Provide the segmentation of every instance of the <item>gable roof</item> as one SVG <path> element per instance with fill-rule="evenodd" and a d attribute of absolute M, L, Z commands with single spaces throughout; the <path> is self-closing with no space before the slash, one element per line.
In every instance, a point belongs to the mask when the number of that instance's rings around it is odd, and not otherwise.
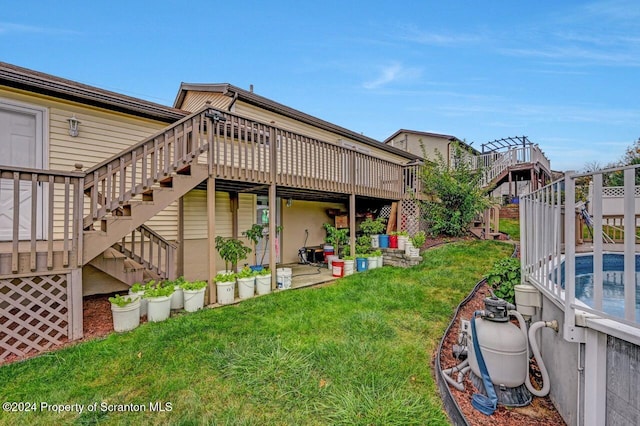
<path fill-rule="evenodd" d="M 417 135 L 426 136 L 445 139 L 449 141 L 457 141 L 461 142 L 455 136 L 428 132 L 419 131 L 404 129 L 400 129 L 383 141 L 385 144 L 389 142 L 393 139 L 399 135 L 403 133 L 408 133 Z"/>
<path fill-rule="evenodd" d="M 170 123 L 178 120 L 186 116 L 189 112 L 109 91 L 51 75 L 6 63 L 0 61 L 0 85 L 81 103 L 133 115 Z"/>
<path fill-rule="evenodd" d="M 218 93 L 234 98 L 229 107 L 230 109 L 236 99 L 258 107 L 296 120 L 337 134 L 353 140 L 411 160 L 419 160 L 421 157 L 398 148 L 388 145 L 377 140 L 307 114 L 241 88 L 232 85 L 228 83 L 210 84 L 204 84 L 186 83 L 182 82 L 174 103 L 174 107 L 181 107 L 188 91 L 194 91 Z"/>
<path fill-rule="evenodd" d="M 479 154 L 479 151 L 474 148 L 470 145 L 454 136 L 450 135 L 428 132 L 412 130 L 404 129 L 400 129 L 383 141 L 387 144 L 399 135 L 403 133 L 407 133 L 420 136 L 425 136 L 444 139 L 450 142 L 457 142 L 462 146 L 476 154 Z"/>

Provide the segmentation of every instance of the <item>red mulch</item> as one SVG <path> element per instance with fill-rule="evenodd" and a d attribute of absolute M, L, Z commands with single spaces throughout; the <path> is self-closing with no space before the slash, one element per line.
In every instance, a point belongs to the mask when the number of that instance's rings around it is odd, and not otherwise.
<path fill-rule="evenodd" d="M 83 299 L 83 338 L 75 341 L 70 341 L 66 338 L 61 339 L 61 344 L 50 347 L 46 352 L 53 351 L 82 342 L 105 336 L 113 331 L 113 323 L 110 305 L 108 298 L 112 295 L 99 295 L 95 296 L 88 296 Z M 12 354 L 0 362 L 1 365 L 32 358 L 43 353 L 34 350 L 22 356 Z M 146 322 L 146 316 L 141 318 L 141 323 Z"/>
<path fill-rule="evenodd" d="M 529 425 L 560 426 L 566 424 L 555 408 L 548 396 L 543 398 L 534 396 L 531 404 L 525 407 L 509 408 L 499 405 L 497 410 L 490 416 L 486 416 L 472 407 L 471 402 L 472 396 L 476 391 L 467 373 L 464 380 L 465 391 L 462 391 L 449 387 L 450 391 L 468 422 L 471 426 L 484 425 L 496 426 Z M 483 298 L 490 296 L 488 285 L 482 285 L 472 299 L 460 309 L 449 332 L 444 339 L 443 349 L 440 356 L 440 362 L 443 369 L 453 367 L 459 363 L 454 357 L 452 349 L 453 344 L 457 344 L 460 325 L 460 319 L 471 319 L 474 311 L 484 309 Z M 532 366 L 532 383 L 541 387 L 540 378 L 536 366 Z"/>

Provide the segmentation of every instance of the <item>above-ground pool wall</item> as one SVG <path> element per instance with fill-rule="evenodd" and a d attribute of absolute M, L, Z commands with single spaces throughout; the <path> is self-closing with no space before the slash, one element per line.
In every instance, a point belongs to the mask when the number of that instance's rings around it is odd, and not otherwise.
<path fill-rule="evenodd" d="M 568 425 L 577 425 L 583 423 L 578 421 L 577 405 L 578 401 L 578 389 L 584 389 L 583 379 L 580 375 L 578 369 L 578 356 L 579 344 L 567 342 L 562 335 L 564 320 L 564 312 L 548 299 L 543 294 L 541 316 L 533 319 L 548 321 L 557 320 L 559 327 L 558 333 L 549 328 L 544 328 L 538 331 L 538 341 L 542 357 L 550 378 L 550 397 L 558 411 Z"/>
<path fill-rule="evenodd" d="M 612 336 L 607 336 L 607 352 L 606 419 L 607 425 L 640 425 L 640 347 L 634 344 Z"/>

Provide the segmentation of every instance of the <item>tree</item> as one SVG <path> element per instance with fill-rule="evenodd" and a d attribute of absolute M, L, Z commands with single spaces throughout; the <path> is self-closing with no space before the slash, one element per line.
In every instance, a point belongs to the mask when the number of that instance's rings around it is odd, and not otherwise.
<path fill-rule="evenodd" d="M 628 146 L 622 158 L 619 162 L 613 164 L 609 164 L 606 168 L 618 167 L 632 165 L 636 165 L 640 164 L 640 138 L 638 138 L 632 145 Z M 616 172 L 610 173 L 605 176 L 605 186 L 624 186 L 624 174 L 621 170 Z M 640 185 L 640 177 L 636 172 L 635 185 Z"/>
<path fill-rule="evenodd" d="M 451 164 L 447 163 L 440 152 L 436 151 L 436 161 L 423 164 L 421 168 L 420 175 L 426 200 L 421 203 L 424 217 L 431 235 L 462 236 L 468 232 L 471 223 L 475 217 L 491 205 L 491 201 L 486 192 L 481 188 L 482 170 L 472 169 L 469 160 L 469 154 L 461 148 L 459 144 L 452 144 L 452 151 Z"/>

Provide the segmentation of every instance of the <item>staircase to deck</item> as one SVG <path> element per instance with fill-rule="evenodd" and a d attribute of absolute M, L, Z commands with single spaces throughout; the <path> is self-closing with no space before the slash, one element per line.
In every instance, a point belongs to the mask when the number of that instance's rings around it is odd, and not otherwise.
<path fill-rule="evenodd" d="M 206 164 L 198 164 L 197 159 L 207 149 L 206 138 L 197 137 L 204 127 L 202 115 L 194 115 L 175 123 L 159 133 L 86 171 L 84 193 L 88 197 L 89 213 L 83 220 L 84 237 L 83 252 L 83 262 L 129 286 L 145 279 L 175 279 L 175 269 L 174 265 L 176 246 L 165 239 L 144 224 L 209 177 L 209 170 Z"/>

